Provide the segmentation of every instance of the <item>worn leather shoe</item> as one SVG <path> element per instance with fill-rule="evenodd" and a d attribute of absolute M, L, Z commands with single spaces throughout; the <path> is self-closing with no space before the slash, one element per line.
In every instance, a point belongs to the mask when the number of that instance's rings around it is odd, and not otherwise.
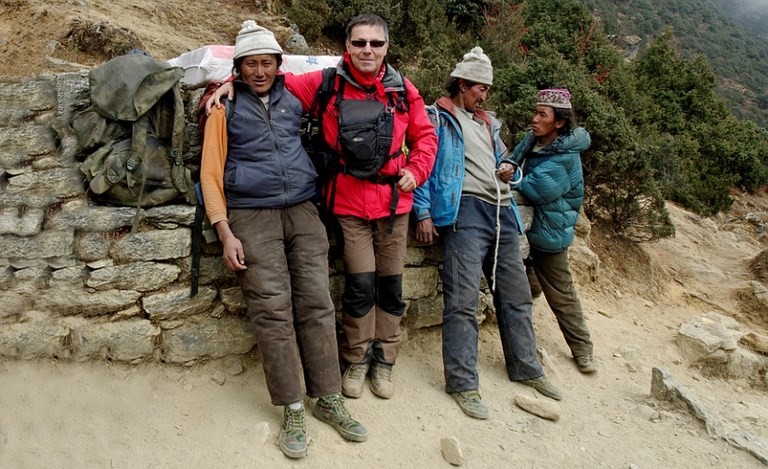
<path fill-rule="evenodd" d="M 365 382 L 369 369 L 369 363 L 353 363 L 348 366 L 343 375 L 342 388 L 342 393 L 346 396 L 352 398 L 359 398 L 362 394 Z"/>
<path fill-rule="evenodd" d="M 595 373 L 597 370 L 597 368 L 592 354 L 587 354 L 583 355 L 579 355 L 574 357 L 578 369 L 581 373 L 588 374 Z"/>
<path fill-rule="evenodd" d="M 489 418 L 489 410 L 482 404 L 479 392 L 476 390 L 471 390 L 469 391 L 457 392 L 449 393 L 458 404 L 462 411 L 467 415 L 473 418 L 484 420 Z"/>
<path fill-rule="evenodd" d="M 370 388 L 373 393 L 379 397 L 386 399 L 391 398 L 394 392 L 394 386 L 392 378 L 393 367 L 388 365 L 374 364 L 371 368 L 371 381 Z"/>
<path fill-rule="evenodd" d="M 546 375 L 544 375 L 538 378 L 520 381 L 521 384 L 532 387 L 533 388 L 543 395 L 555 400 L 559 401 L 563 399 L 563 395 L 561 391 L 548 379 Z"/>

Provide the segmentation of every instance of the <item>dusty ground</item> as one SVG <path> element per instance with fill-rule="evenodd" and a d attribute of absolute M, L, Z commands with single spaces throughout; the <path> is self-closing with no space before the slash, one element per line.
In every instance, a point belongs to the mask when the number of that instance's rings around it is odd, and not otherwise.
<path fill-rule="evenodd" d="M 577 278 L 596 346 L 599 371 L 595 376 L 581 376 L 572 365 L 557 325 L 542 298 L 534 305 L 538 340 L 555 365 L 548 371 L 566 392 L 560 422 L 544 421 L 521 410 L 512 403 L 517 392 L 534 396 L 531 390 L 506 380 L 498 336 L 490 320 L 482 326 L 480 373 L 484 401 L 493 412 L 490 421 L 477 421 L 465 417 L 443 390 L 439 329 L 417 331 L 409 336 L 396 369 L 397 395 L 385 402 L 367 391 L 361 399 L 348 402 L 351 410 L 369 428 L 370 441 L 360 444 L 345 443 L 329 428 L 310 417 L 310 458 L 296 462 L 285 459 L 274 444 L 282 413 L 270 405 L 258 361 L 238 358 L 246 370 L 217 385 L 211 378 L 219 371 L 231 370 L 233 358 L 186 368 L 150 363 L 134 366 L 98 362 L 0 361 L 0 468 L 242 468 L 247 467 L 378 468 L 429 468 L 450 467 L 440 454 L 440 438 L 454 435 L 461 443 L 468 468 L 500 467 L 579 468 L 717 467 L 738 468 L 762 466 L 752 457 L 708 436 L 702 424 L 687 413 L 649 400 L 651 367 L 663 366 L 710 405 L 731 427 L 740 427 L 768 443 L 768 392 L 743 382 L 708 378 L 686 364 L 674 340 L 679 324 L 690 316 L 715 311 L 736 317 L 749 329 L 765 334 L 768 321 L 764 311 L 744 309 L 737 296 L 750 281 L 748 262 L 768 245 L 746 219 L 749 212 L 767 218 L 768 202 L 765 197 L 742 198 L 731 214 L 705 220 L 670 206 L 677 228 L 677 237 L 637 248 L 625 245 L 597 229 L 591 240 L 603 263 L 596 281 Z M 278 25 L 278 20 L 263 18 L 250 0 L 194 1 L 0 0 L 0 78 L 28 77 L 42 72 L 59 72 L 104 61 L 98 53 L 83 53 L 66 44 L 73 20 L 107 22 L 112 26 L 130 29 L 152 55 L 165 60 L 206 44 L 231 43 L 242 20 L 255 17 L 266 24 Z M 643 405 L 656 406 L 662 418 L 653 422 L 637 407 Z"/>
<path fill-rule="evenodd" d="M 274 443 L 282 413 L 270 405 L 259 362 L 242 358 L 215 361 L 188 368 L 149 363 L 135 366 L 98 362 L 0 361 L 0 468 L 209 468 L 213 467 L 412 468 L 450 467 L 440 453 L 440 438 L 455 436 L 464 450 L 467 468 L 503 467 L 578 468 L 720 467 L 733 468 L 762 467 L 755 458 L 707 435 L 704 426 L 691 415 L 649 398 L 651 367 L 662 366 L 693 391 L 732 428 L 739 427 L 768 442 L 768 393 L 745 382 L 711 379 L 686 364 L 673 338 L 683 319 L 712 310 L 740 315 L 736 291 L 746 286 L 748 261 L 766 246 L 756 238 L 754 227 L 734 214 L 713 219 L 701 219 L 675 207 L 670 207 L 679 231 L 676 238 L 647 245 L 633 253 L 627 249 L 613 261 L 607 251 L 619 252 L 609 241 L 601 242 L 604 260 L 597 282 L 578 280 L 596 346 L 599 371 L 595 376 L 583 376 L 574 368 L 551 313 L 540 298 L 535 305 L 536 336 L 555 366 L 547 371 L 566 392 L 559 422 L 544 421 L 517 408 L 512 401 L 516 393 L 536 396 L 529 388 L 507 381 L 499 341 L 491 320 L 482 325 L 480 373 L 484 400 L 493 414 L 487 422 L 466 418 L 443 390 L 439 328 L 410 333 L 396 369 L 397 394 L 389 401 L 378 399 L 367 390 L 361 399 L 347 401 L 354 414 L 369 427 L 370 441 L 360 444 L 343 442 L 332 429 L 310 417 L 310 457 L 296 463 L 284 458 Z M 237 359 L 246 370 L 218 385 L 211 378 L 219 371 L 227 372 Z M 640 409 L 643 404 L 660 410 L 660 420 L 653 421 Z M 759 208 L 764 214 L 768 201 L 758 198 Z M 765 329 L 745 323 L 745 328 L 765 333 Z M 606 237 L 594 231 L 593 238 Z"/>

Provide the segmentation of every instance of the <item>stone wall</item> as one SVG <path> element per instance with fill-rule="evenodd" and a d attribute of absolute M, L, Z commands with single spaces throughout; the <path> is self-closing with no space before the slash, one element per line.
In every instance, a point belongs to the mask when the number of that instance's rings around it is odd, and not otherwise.
<path fill-rule="evenodd" d="M 0 110 L 0 309 L 0 356 L 14 358 L 52 357 L 79 360 L 94 358 L 134 362 L 151 359 L 175 363 L 190 363 L 205 357 L 215 358 L 248 352 L 255 346 L 245 315 L 245 305 L 233 274 L 226 269 L 220 257 L 220 245 L 206 244 L 200 270 L 200 292 L 190 298 L 191 232 L 195 208 L 186 204 L 143 209 L 140 223 L 131 231 L 136 208 L 99 206 L 90 201 L 79 168 L 76 140 L 65 124 L 75 110 L 89 105 L 87 72 L 35 77 L 23 82 L 0 82 L 0 98 L 5 105 Z M 408 303 L 405 324 L 412 329 L 440 324 L 442 313 L 439 268 L 442 256 L 438 247 L 419 247 L 411 237 L 404 280 L 404 296 Z M 194 112 L 201 90 L 186 92 L 189 152 L 199 151 Z M 331 258 L 331 292 L 338 309 L 344 280 L 337 255 Z M 493 308 L 488 294 L 481 292 L 480 317 Z M 527 222 L 531 211 L 523 211 Z"/>

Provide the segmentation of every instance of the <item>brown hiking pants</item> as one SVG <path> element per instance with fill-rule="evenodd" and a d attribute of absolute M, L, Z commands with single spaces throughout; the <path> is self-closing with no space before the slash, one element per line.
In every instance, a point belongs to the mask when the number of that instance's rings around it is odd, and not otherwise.
<path fill-rule="evenodd" d="M 325 228 L 318 216 L 317 210 L 310 201 L 283 209 L 230 209 L 229 221 L 232 232 L 242 243 L 248 270 L 239 271 L 237 275 L 262 357 L 262 363 L 272 404 L 285 405 L 304 400 L 301 385 L 302 366 L 307 394 L 313 398 L 340 392 L 341 380 L 335 329 L 335 309 L 329 293 L 328 266 L 328 242 Z"/>
<path fill-rule="evenodd" d="M 408 223 L 408 214 L 396 216 L 392 233 L 387 233 L 388 218 L 369 220 L 348 216 L 338 216 L 344 238 L 345 289 L 342 300 L 343 307 L 342 322 L 344 334 L 340 346 L 342 360 L 347 364 L 371 362 L 394 365 L 401 345 L 401 333 L 400 322 L 405 306 L 402 296 L 402 280 L 406 250 Z"/>

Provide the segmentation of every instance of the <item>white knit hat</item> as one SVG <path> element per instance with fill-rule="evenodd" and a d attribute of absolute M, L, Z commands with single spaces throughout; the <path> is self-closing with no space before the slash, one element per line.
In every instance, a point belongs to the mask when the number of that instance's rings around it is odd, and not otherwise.
<path fill-rule="evenodd" d="M 275 54 L 282 55 L 283 51 L 272 32 L 263 27 L 258 25 L 253 19 L 244 21 L 236 39 L 234 57 L 235 60 L 242 57 L 250 55 L 267 54 Z"/>
<path fill-rule="evenodd" d="M 490 60 L 481 47 L 477 46 L 463 56 L 463 61 L 456 64 L 456 67 L 450 75 L 451 77 L 460 78 L 476 83 L 484 84 L 490 86 L 493 81 L 493 68 Z"/>

